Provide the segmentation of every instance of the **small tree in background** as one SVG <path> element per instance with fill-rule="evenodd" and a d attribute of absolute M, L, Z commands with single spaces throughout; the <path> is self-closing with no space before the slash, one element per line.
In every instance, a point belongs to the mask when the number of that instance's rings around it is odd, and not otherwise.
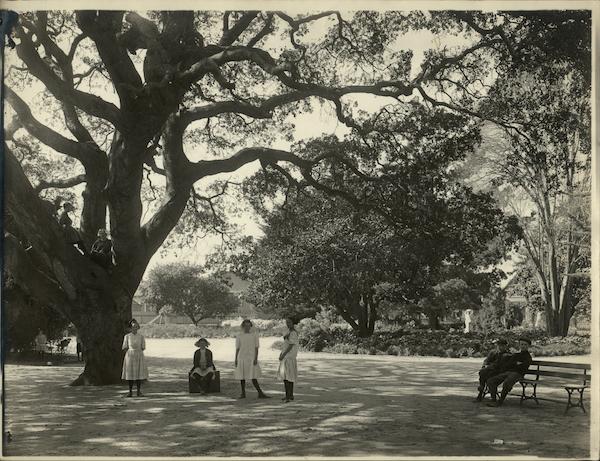
<path fill-rule="evenodd" d="M 236 311 L 240 303 L 239 299 L 231 292 L 228 286 L 211 276 L 202 276 L 203 270 L 200 266 L 172 263 L 159 266 L 151 271 L 149 275 L 146 302 L 157 311 L 168 308 L 171 313 L 188 316 L 195 326 L 202 320 L 208 318 L 221 318 Z"/>
<path fill-rule="evenodd" d="M 492 286 L 487 295 L 483 297 L 481 307 L 476 316 L 476 326 L 486 334 L 498 330 L 502 328 L 502 316 L 504 315 L 506 307 L 506 292 L 497 286 Z"/>

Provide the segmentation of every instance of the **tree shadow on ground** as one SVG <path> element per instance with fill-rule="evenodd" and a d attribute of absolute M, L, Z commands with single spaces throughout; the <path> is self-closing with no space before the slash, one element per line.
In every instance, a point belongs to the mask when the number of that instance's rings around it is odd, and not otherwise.
<path fill-rule="evenodd" d="M 473 402 L 477 365 L 449 359 L 419 361 L 371 360 L 367 357 L 301 358 L 295 403 L 281 403 L 282 386 L 274 380 L 277 362 L 263 362 L 262 386 L 274 398 L 259 401 L 252 387 L 248 385 L 248 399 L 238 400 L 238 383 L 233 380 L 230 363 L 221 362 L 222 393 L 209 395 L 187 394 L 187 375 L 191 361 L 179 359 L 149 358 L 152 379 L 144 386 L 146 397 L 127 399 L 125 386 L 70 387 L 65 384 L 78 375 L 79 369 L 72 367 L 39 367 L 10 365 L 6 367 L 6 428 L 13 434 L 13 441 L 4 448 L 7 455 L 174 456 L 495 456 L 511 455 L 574 458 L 587 457 L 589 452 L 589 418 L 575 409 L 565 416 L 563 404 L 548 402 L 519 404 L 518 398 L 510 396 L 503 408 L 492 408 Z M 565 400 L 564 390 L 540 387 L 540 394 Z"/>

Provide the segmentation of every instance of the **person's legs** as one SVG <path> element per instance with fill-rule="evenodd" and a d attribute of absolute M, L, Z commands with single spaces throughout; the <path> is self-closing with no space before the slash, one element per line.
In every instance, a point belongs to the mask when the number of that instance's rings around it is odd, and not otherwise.
<path fill-rule="evenodd" d="M 522 377 L 521 373 L 515 372 L 510 372 L 507 376 L 503 383 L 502 391 L 500 397 L 498 401 L 498 405 L 501 405 L 510 391 L 511 391 L 515 383 L 517 383 Z"/>
<path fill-rule="evenodd" d="M 261 398 L 268 398 L 268 397 L 261 389 L 257 379 L 252 379 L 252 383 L 258 393 L 258 397 Z"/>
<path fill-rule="evenodd" d="M 143 395 L 141 391 L 141 386 L 142 380 L 138 380 L 140 379 L 136 380 L 137 394 L 137 396 L 141 396 Z"/>
<path fill-rule="evenodd" d="M 133 385 L 133 380 L 128 380 L 129 390 L 128 397 L 132 397 Z"/>
<path fill-rule="evenodd" d="M 210 385 L 214 375 L 213 375 L 212 371 L 202 378 L 202 388 L 203 389 L 205 393 L 209 393 L 210 389 Z"/>
<path fill-rule="evenodd" d="M 493 376 L 488 377 L 486 381 L 493 401 L 496 401 L 497 395 L 497 389 L 500 384 L 505 380 L 508 375 L 507 371 Z"/>
<path fill-rule="evenodd" d="M 493 370 L 486 368 L 482 368 L 479 372 L 479 377 L 478 394 L 475 400 L 476 401 L 481 401 L 483 398 L 486 385 L 486 382 L 491 375 L 492 377 Z"/>
<path fill-rule="evenodd" d="M 293 401 L 294 399 L 294 395 L 293 391 L 294 387 L 294 383 L 293 381 L 289 381 L 289 399 Z"/>
<path fill-rule="evenodd" d="M 284 381 L 285 397 L 281 400 L 286 401 L 289 399 L 289 381 L 284 379 L 283 383 Z"/>
<path fill-rule="evenodd" d="M 82 240 L 79 240 L 74 243 L 74 244 L 83 255 L 87 255 L 88 253 L 84 243 Z"/>
<path fill-rule="evenodd" d="M 246 398 L 245 385 L 246 384 L 245 380 L 240 380 L 241 390 L 241 394 L 239 398 Z"/>
<path fill-rule="evenodd" d="M 479 372 L 479 384 L 478 389 L 480 392 L 484 390 L 485 387 L 485 383 L 487 379 L 490 375 L 490 370 L 486 368 L 482 368 Z"/>

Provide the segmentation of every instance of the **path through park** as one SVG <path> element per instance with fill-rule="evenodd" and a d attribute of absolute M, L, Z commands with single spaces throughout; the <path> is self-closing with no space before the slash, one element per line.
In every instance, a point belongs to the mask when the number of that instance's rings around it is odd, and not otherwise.
<path fill-rule="evenodd" d="M 538 407 L 531 401 L 519 408 L 518 400 L 511 396 L 503 408 L 490 408 L 472 402 L 475 381 L 480 359 L 456 359 L 300 353 L 301 380 L 297 385 L 295 403 L 281 404 L 281 385 L 274 379 L 278 352 L 268 348 L 274 339 L 264 338 L 262 348 L 264 389 L 274 397 L 270 400 L 257 400 L 253 389 L 245 401 L 235 400 L 239 392 L 231 371 L 233 339 L 214 340 L 211 346 L 218 366 L 222 371 L 222 392 L 215 396 L 188 395 L 186 376 L 194 348 L 190 339 L 148 340 L 148 354 L 152 380 L 145 386 L 146 398 L 126 399 L 124 386 L 70 388 L 65 384 L 78 375 L 79 366 L 39 366 L 7 365 L 5 369 L 6 429 L 11 431 L 13 439 L 5 448 L 6 455 L 175 456 L 373 456 L 464 456 L 509 455 L 576 458 L 588 456 L 589 418 L 576 409 L 563 416 L 563 404 L 543 401 Z M 560 389 L 553 391 L 542 389 L 544 395 L 564 399 Z"/>

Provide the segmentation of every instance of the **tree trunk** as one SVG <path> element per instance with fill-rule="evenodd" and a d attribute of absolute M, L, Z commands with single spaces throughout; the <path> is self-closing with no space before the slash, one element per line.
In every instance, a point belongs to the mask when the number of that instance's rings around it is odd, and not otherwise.
<path fill-rule="evenodd" d="M 347 308 L 347 303 L 344 307 L 336 306 L 337 311 L 340 315 L 352 328 L 355 333 L 358 337 L 371 337 L 374 331 L 377 310 L 376 309 L 376 305 L 371 302 L 362 300 L 357 296 L 352 298 L 345 298 L 344 302 L 348 303 L 351 307 Z"/>
<path fill-rule="evenodd" d="M 572 288 L 572 283 L 567 275 L 563 276 L 561 281 L 557 259 L 553 248 L 550 247 L 548 263 L 550 289 L 541 291 L 545 301 L 546 323 L 546 327 L 547 333 L 551 336 L 558 336 L 565 337 L 568 333 L 572 308 L 572 298 L 571 294 Z"/>
<path fill-rule="evenodd" d="M 73 384 L 119 384 L 122 357 L 121 344 L 127 321 L 131 316 L 131 293 L 137 286 L 146 263 L 144 259 L 136 261 L 135 274 L 139 277 L 131 283 L 115 274 L 111 275 L 87 257 L 83 256 L 71 245 L 67 243 L 60 227 L 43 201 L 38 197 L 13 154 L 6 148 L 5 163 L 6 167 L 4 259 L 5 277 L 10 279 L 11 286 L 19 291 L 32 303 L 51 307 L 73 323 L 81 334 L 87 360 L 84 372 Z M 14 309 L 10 302 L 5 305 L 6 309 Z"/>
<path fill-rule="evenodd" d="M 80 376 L 70 385 L 93 385 L 116 384 L 121 382 L 121 372 L 124 354 L 122 347 L 123 337 L 126 331 L 126 326 L 131 317 L 131 303 L 124 300 L 121 305 L 113 299 L 99 298 L 94 297 L 89 300 L 90 309 L 78 321 L 74 322 L 81 339 L 85 358 L 85 367 Z M 111 309 L 106 309 L 107 305 L 112 305 Z"/>

